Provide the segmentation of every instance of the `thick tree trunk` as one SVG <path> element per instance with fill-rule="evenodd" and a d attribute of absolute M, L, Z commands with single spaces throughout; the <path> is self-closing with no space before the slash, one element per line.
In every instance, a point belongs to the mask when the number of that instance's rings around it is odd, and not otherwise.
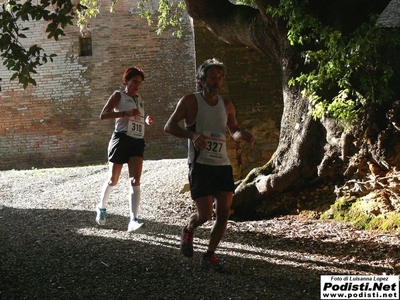
<path fill-rule="evenodd" d="M 187 11 L 191 17 L 204 23 L 211 32 L 218 38 L 232 45 L 245 45 L 262 52 L 271 58 L 271 60 L 280 65 L 281 56 L 286 52 L 282 50 L 287 46 L 287 39 L 277 39 L 281 34 L 285 34 L 285 25 L 280 23 L 276 20 L 267 17 L 259 11 L 265 12 L 265 7 L 259 6 L 260 10 L 247 6 L 233 4 L 228 0 L 185 0 Z M 282 40 L 285 45 L 281 45 Z"/>
<path fill-rule="evenodd" d="M 289 188 L 294 188 L 303 186 L 308 183 L 315 181 L 318 176 L 318 169 L 324 157 L 324 147 L 326 143 L 326 130 L 320 122 L 315 121 L 307 114 L 308 110 L 308 100 L 301 98 L 297 92 L 289 90 L 287 86 L 284 89 L 284 109 L 281 122 L 279 145 L 271 159 L 265 166 L 252 170 L 236 189 L 234 200 L 233 207 L 237 215 L 257 217 L 257 207 L 266 201 L 274 201 L 270 195 L 280 193 Z M 277 203 L 269 203 L 272 215 L 276 211 L 282 211 L 283 208 Z"/>
<path fill-rule="evenodd" d="M 232 5 L 228 0 L 185 0 L 189 14 L 194 18 L 201 21 L 219 38 L 229 43 L 246 45 L 259 50 L 268 55 L 281 69 L 284 107 L 281 123 L 279 144 L 277 150 L 267 164 L 251 171 L 248 175 L 238 186 L 235 193 L 233 207 L 236 215 L 243 217 L 258 218 L 258 208 L 263 205 L 263 213 L 260 217 L 282 213 L 286 213 L 294 207 L 290 205 L 285 207 L 272 196 L 291 189 L 295 189 L 323 179 L 332 181 L 337 177 L 343 178 L 346 173 L 351 176 L 351 165 L 357 167 L 349 161 L 349 157 L 363 151 L 363 141 L 354 146 L 353 140 L 361 137 L 357 132 L 349 132 L 344 134 L 342 129 L 330 120 L 315 121 L 308 115 L 309 107 L 308 99 L 303 99 L 298 89 L 288 85 L 289 79 L 297 75 L 302 66 L 298 49 L 289 45 L 287 38 L 287 27 L 283 20 L 275 20 L 265 14 L 266 5 L 275 5 L 280 1 L 254 0 L 258 9 L 245 6 Z M 316 8 L 322 19 L 338 29 L 342 26 L 351 31 L 359 24 L 367 20 L 369 13 L 356 13 L 354 18 L 354 11 L 362 10 L 380 12 L 386 6 L 389 0 L 373 2 L 364 0 L 354 1 L 350 3 L 346 0 L 337 0 L 334 11 L 330 1 L 317 0 L 310 4 L 310 8 Z M 374 133 L 375 140 L 380 133 Z"/>
<path fill-rule="evenodd" d="M 204 22 L 211 31 L 218 37 L 231 44 L 243 44 L 259 50 L 269 55 L 282 71 L 284 108 L 280 131 L 280 141 L 277 149 L 270 161 L 265 166 L 252 170 L 245 180 L 238 187 L 235 194 L 233 208 L 237 214 L 255 216 L 257 207 L 271 194 L 281 192 L 290 187 L 299 186 L 308 181 L 313 181 L 318 175 L 317 168 L 324 156 L 325 137 L 326 133 L 321 123 L 315 121 L 307 114 L 309 105 L 307 99 L 303 99 L 295 87 L 289 89 L 288 82 L 299 65 L 298 54 L 288 43 L 286 27 L 278 22 L 261 13 L 265 11 L 265 1 L 256 1 L 260 10 L 244 6 L 233 5 L 228 0 L 207 0 L 203 1 L 191 0 L 186 0 L 188 12 L 192 17 Z"/>

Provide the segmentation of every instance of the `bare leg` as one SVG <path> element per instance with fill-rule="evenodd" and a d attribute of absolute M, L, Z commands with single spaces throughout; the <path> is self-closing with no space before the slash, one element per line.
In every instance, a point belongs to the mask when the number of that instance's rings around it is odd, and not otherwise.
<path fill-rule="evenodd" d="M 211 219 L 213 210 L 213 202 L 214 200 L 212 196 L 207 196 L 205 197 L 199 198 L 195 200 L 197 211 L 190 216 L 189 222 L 187 226 L 188 231 L 192 233 L 195 229 Z"/>
<path fill-rule="evenodd" d="M 210 240 L 208 250 L 214 252 L 219 244 L 225 232 L 227 227 L 227 223 L 230 215 L 230 208 L 232 203 L 233 193 L 231 192 L 221 192 L 223 191 L 217 193 L 215 198 L 216 204 L 216 220 L 212 228 L 210 236 Z M 211 196 L 206 196 L 195 200 L 197 212 L 191 215 L 187 228 L 189 232 L 193 233 L 195 229 L 211 219 L 213 210 L 213 206 L 214 198 Z"/>
<path fill-rule="evenodd" d="M 195 200 L 197 208 L 197 212 L 192 214 L 189 219 L 189 223 L 183 230 L 181 234 L 181 243 L 180 248 L 183 255 L 187 257 L 193 257 L 193 233 L 195 229 L 210 219 L 212 215 L 213 203 L 213 196 L 208 196 L 206 197 L 202 197 Z"/>
<path fill-rule="evenodd" d="M 223 266 L 219 263 L 217 258 L 214 253 L 226 231 L 228 219 L 229 219 L 231 205 L 233 196 L 233 192 L 218 192 L 215 194 L 216 212 L 216 219 L 211 230 L 209 243 L 207 251 L 202 257 L 201 264 L 204 268 L 212 270 L 221 273 L 226 271 Z M 192 215 L 188 226 L 190 231 L 192 227 L 194 229 L 198 226 L 211 218 L 212 212 L 213 197 L 206 197 L 201 199 L 196 200 L 198 210 L 197 214 Z"/>
<path fill-rule="evenodd" d="M 231 192 L 218 192 L 216 196 L 216 220 L 212 228 L 210 236 L 210 240 L 208 250 L 214 252 L 218 246 L 221 240 L 225 233 L 227 226 L 228 221 L 230 214 L 230 208 L 232 203 L 233 193 Z"/>

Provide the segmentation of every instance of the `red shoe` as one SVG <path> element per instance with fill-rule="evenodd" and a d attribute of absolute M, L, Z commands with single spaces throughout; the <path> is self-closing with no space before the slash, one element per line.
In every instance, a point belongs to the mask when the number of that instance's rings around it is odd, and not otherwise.
<path fill-rule="evenodd" d="M 187 226 L 185 226 L 181 233 L 181 238 L 180 249 L 183 255 L 187 257 L 192 257 L 193 255 L 193 234 L 191 233 L 187 230 Z"/>
<path fill-rule="evenodd" d="M 215 254 L 210 255 L 212 256 L 203 256 L 200 263 L 202 267 L 213 271 L 215 272 L 222 273 L 226 272 L 226 271 L 221 264 L 219 264 L 218 260 Z"/>

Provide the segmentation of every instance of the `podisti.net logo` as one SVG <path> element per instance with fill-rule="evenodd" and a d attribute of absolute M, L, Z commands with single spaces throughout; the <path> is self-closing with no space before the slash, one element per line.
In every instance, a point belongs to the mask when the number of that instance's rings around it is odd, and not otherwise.
<path fill-rule="evenodd" d="M 386 300 L 399 299 L 399 276 L 395 275 L 321 275 L 320 296 L 320 300 L 327 299 L 363 299 Z"/>

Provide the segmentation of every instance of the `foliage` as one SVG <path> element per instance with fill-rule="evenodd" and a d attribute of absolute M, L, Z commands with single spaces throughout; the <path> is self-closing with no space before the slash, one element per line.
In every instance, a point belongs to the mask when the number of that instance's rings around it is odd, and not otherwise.
<path fill-rule="evenodd" d="M 397 58 L 393 53 L 399 53 L 400 45 L 400 36 L 398 30 L 374 26 L 378 16 L 373 16 L 369 23 L 365 23 L 359 28 L 347 36 L 338 30 L 324 24 L 307 10 L 308 1 L 281 0 L 278 8 L 269 8 L 268 12 L 273 16 L 283 18 L 288 22 L 288 38 L 292 46 L 300 48 L 304 64 L 303 71 L 296 77 L 291 80 L 292 85 L 299 84 L 303 91 L 303 96 L 308 97 L 311 104 L 310 113 L 316 118 L 320 118 L 326 114 L 340 122 L 346 125 L 357 121 L 359 109 L 364 106 L 374 103 L 382 103 L 386 101 L 393 101 L 393 65 Z"/>
<path fill-rule="evenodd" d="M 382 220 L 382 222 L 381 226 L 377 227 L 372 227 L 372 229 L 392 230 L 395 230 L 400 231 L 400 215 L 395 213 L 392 213 L 387 215 L 386 218 L 383 216 L 378 216 L 376 219 Z"/>
<path fill-rule="evenodd" d="M 254 0 L 236 0 L 236 4 L 241 5 L 254 6 Z"/>
<path fill-rule="evenodd" d="M 381 213 L 377 215 L 371 213 L 367 213 L 367 211 L 374 211 L 374 207 L 378 212 L 377 202 L 369 202 L 353 196 L 349 198 L 339 198 L 326 212 L 321 215 L 321 219 L 332 219 L 338 221 L 343 221 L 352 224 L 355 228 L 363 230 L 395 230 L 400 231 L 400 215 L 396 212 Z"/>
<path fill-rule="evenodd" d="M 36 44 L 32 45 L 28 45 L 24 44 L 24 40 L 29 29 L 28 22 L 44 20 L 49 22 L 46 29 L 48 39 L 58 40 L 60 36 L 64 36 L 64 30 L 67 25 L 73 25 L 73 20 L 76 15 L 76 24 L 84 31 L 88 28 L 90 19 L 96 17 L 99 13 L 100 0 L 80 0 L 76 6 L 72 5 L 71 0 L 41 0 L 36 1 L 30 0 L 25 1 L 9 0 L 2 4 L 0 11 L 0 51 L 3 63 L 7 69 L 14 72 L 11 77 L 11 81 L 18 77 L 19 82 L 26 88 L 28 84 L 37 85 L 32 75 L 37 73 L 38 67 L 52 60 L 57 54 L 47 54 L 44 49 Z M 183 13 L 185 9 L 185 5 L 183 1 L 177 1 L 159 0 L 157 33 L 162 34 L 168 27 L 174 27 L 178 29 L 172 33 L 178 37 L 182 37 L 182 31 Z M 152 14 L 150 10 L 146 5 L 150 0 L 141 0 L 138 5 L 141 10 L 141 16 L 146 17 L 150 24 L 152 21 Z M 120 0 L 111 0 L 110 12 L 114 12 L 115 4 Z"/>
<path fill-rule="evenodd" d="M 87 27 L 89 26 L 88 23 L 90 19 L 95 17 L 99 14 L 100 10 L 99 8 L 100 4 L 97 0 L 80 0 L 80 4 L 81 9 L 77 9 L 76 13 L 77 15 L 77 25 L 83 30 Z M 114 6 L 116 1 L 111 1 L 110 11 L 113 11 Z"/>
<path fill-rule="evenodd" d="M 51 62 L 56 54 L 46 54 L 43 48 L 36 45 L 27 46 L 22 43 L 26 37 L 25 32 L 30 29 L 26 25 L 30 22 L 38 21 L 42 19 L 49 22 L 46 29 L 48 37 L 57 40 L 60 36 L 64 35 L 63 28 L 72 23 L 73 17 L 71 13 L 73 7 L 70 1 L 58 0 L 41 0 L 39 5 L 32 4 L 32 0 L 22 1 L 8 0 L 2 4 L 0 12 L 0 28 L 2 29 L 0 33 L 0 50 L 3 63 L 7 69 L 14 71 L 11 80 L 18 78 L 19 82 L 26 88 L 28 84 L 37 85 L 31 75 L 37 73 L 36 69 L 50 60 Z"/>
<path fill-rule="evenodd" d="M 138 2 L 138 7 L 141 11 L 140 16 L 147 19 L 149 25 L 153 24 L 153 14 L 152 7 L 158 5 L 157 15 L 158 19 L 157 30 L 157 34 L 161 34 L 168 28 L 178 28 L 172 33 L 181 39 L 182 33 L 183 15 L 186 7 L 184 1 L 176 0 L 161 0 L 157 1 L 149 0 L 142 0 Z M 81 0 L 80 3 L 85 9 L 77 10 L 78 19 L 77 24 L 82 28 L 86 27 L 90 19 L 96 17 L 99 13 L 99 1 L 95 0 Z M 114 12 L 115 6 L 119 0 L 111 0 L 110 12 Z"/>
<path fill-rule="evenodd" d="M 183 14 L 186 8 L 184 1 L 180 1 L 159 0 L 158 15 L 157 34 L 162 34 L 168 28 L 178 28 L 172 34 L 179 38 L 183 37 L 182 36 Z M 138 4 L 138 6 L 141 10 L 141 16 L 147 19 L 147 20 L 150 25 L 154 22 L 152 18 L 153 14 L 148 5 L 152 0 L 141 0 Z"/>
<path fill-rule="evenodd" d="M 369 23 L 365 24 L 350 34 L 345 35 L 340 31 L 322 23 L 317 17 L 311 14 L 307 6 L 309 1 L 291 0 L 280 0 L 278 7 L 270 7 L 267 11 L 271 16 L 283 19 L 287 24 L 289 42 L 298 49 L 303 61 L 302 71 L 291 80 L 290 84 L 299 86 L 303 93 L 310 101 L 310 113 L 316 118 L 328 115 L 345 124 L 357 121 L 359 111 L 363 106 L 392 100 L 394 67 L 400 47 L 400 35 L 398 30 L 375 27 L 376 15 Z M 56 40 L 64 34 L 63 29 L 71 23 L 76 13 L 78 26 L 83 30 L 88 26 L 88 21 L 99 13 L 100 2 L 96 0 L 82 0 L 75 8 L 69 0 L 38 0 L 34 5 L 32 0 L 24 1 L 9 0 L 4 3 L 1 12 L 0 28 L 2 28 L 0 50 L 4 65 L 13 72 L 12 79 L 17 77 L 24 88 L 29 84 L 37 84 L 30 74 L 35 74 L 38 67 L 53 58 L 55 54 L 46 54 L 42 48 L 36 45 L 28 46 L 22 42 L 28 29 L 25 22 L 42 20 L 49 21 L 47 27 L 48 37 Z M 185 5 L 182 0 L 161 0 L 153 3 L 153 0 L 142 0 L 137 3 L 142 15 L 152 24 L 154 14 L 158 15 L 157 33 L 162 34 L 168 28 L 173 27 L 175 36 L 182 37 L 182 24 Z M 254 6 L 253 0 L 237 0 L 238 4 Z M 119 0 L 111 0 L 110 12 Z"/>

